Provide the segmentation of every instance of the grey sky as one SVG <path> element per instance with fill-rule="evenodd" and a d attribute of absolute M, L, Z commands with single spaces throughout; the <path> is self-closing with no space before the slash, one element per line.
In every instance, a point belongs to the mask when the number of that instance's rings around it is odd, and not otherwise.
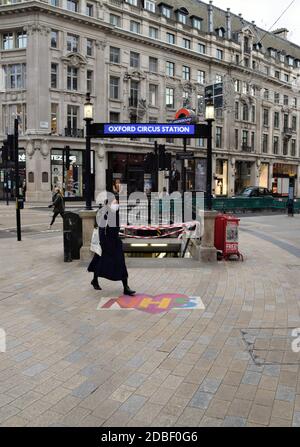
<path fill-rule="evenodd" d="M 258 26 L 268 30 L 278 18 L 284 10 L 291 2 L 293 0 L 247 0 L 249 1 L 241 0 L 213 0 L 214 5 L 224 10 L 230 8 L 233 13 L 237 14 L 241 13 L 245 19 L 250 21 L 254 20 Z M 300 0 L 296 0 L 272 30 L 277 28 L 284 27 L 289 30 L 289 40 L 300 46 Z M 208 3 L 208 0 L 203 0 L 207 3 Z"/>

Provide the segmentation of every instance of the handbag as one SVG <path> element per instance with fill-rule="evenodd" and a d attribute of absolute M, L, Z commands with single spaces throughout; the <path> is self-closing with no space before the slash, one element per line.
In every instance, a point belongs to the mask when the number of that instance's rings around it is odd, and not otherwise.
<path fill-rule="evenodd" d="M 102 251 L 99 238 L 99 233 L 98 228 L 94 228 L 92 235 L 91 242 L 90 250 L 100 256 L 102 255 Z"/>

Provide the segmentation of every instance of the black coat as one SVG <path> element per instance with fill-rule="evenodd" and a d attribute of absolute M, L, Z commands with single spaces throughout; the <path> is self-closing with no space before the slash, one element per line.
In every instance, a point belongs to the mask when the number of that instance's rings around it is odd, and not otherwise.
<path fill-rule="evenodd" d="M 106 228 L 99 228 L 99 238 L 102 251 L 102 256 L 95 254 L 87 270 L 94 273 L 99 277 L 102 277 L 114 281 L 125 280 L 128 276 L 123 249 L 123 245 L 119 235 L 119 227 L 111 227 L 107 226 Z"/>
<path fill-rule="evenodd" d="M 65 209 L 64 203 L 64 199 L 63 198 L 59 193 L 55 193 L 52 200 L 53 200 L 53 204 L 54 212 L 63 213 Z"/>

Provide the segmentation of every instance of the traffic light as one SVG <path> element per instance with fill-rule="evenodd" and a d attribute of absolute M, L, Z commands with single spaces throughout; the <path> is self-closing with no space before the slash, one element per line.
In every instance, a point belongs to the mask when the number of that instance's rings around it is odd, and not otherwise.
<path fill-rule="evenodd" d="M 14 139 L 14 135 L 7 135 L 7 139 L 8 153 L 8 161 L 15 162 L 15 156 Z"/>
<path fill-rule="evenodd" d="M 3 142 L 3 145 L 1 149 L 1 155 L 2 163 L 6 163 L 8 160 L 8 149 L 7 142 L 5 139 Z"/>
<path fill-rule="evenodd" d="M 155 171 L 156 169 L 155 162 L 155 158 L 156 158 L 154 153 L 147 153 L 144 159 L 144 171 L 147 173 L 151 173 Z"/>
<path fill-rule="evenodd" d="M 158 147 L 159 165 L 159 170 L 164 170 L 165 168 L 165 145 L 159 145 Z"/>
<path fill-rule="evenodd" d="M 4 139 L 1 153 L 2 151 L 2 162 L 14 162 L 15 160 L 14 140 L 14 135 L 7 135 L 7 140 L 5 140 Z"/>

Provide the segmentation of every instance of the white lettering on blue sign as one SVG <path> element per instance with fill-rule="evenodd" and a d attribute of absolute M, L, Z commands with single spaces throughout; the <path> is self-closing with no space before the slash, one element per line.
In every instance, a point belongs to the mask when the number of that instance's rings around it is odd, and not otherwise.
<path fill-rule="evenodd" d="M 159 124 L 155 125 L 151 124 L 139 124 L 117 125 L 119 124 L 112 125 L 108 125 L 104 125 L 104 134 L 109 136 L 110 135 L 120 135 L 124 134 L 141 135 L 145 134 L 152 135 L 164 134 L 167 135 L 189 135 L 193 136 L 195 133 L 195 125 L 172 124 L 168 125 L 164 124 Z"/>

